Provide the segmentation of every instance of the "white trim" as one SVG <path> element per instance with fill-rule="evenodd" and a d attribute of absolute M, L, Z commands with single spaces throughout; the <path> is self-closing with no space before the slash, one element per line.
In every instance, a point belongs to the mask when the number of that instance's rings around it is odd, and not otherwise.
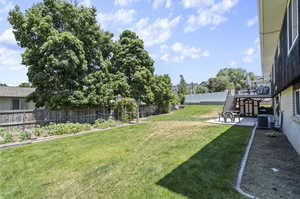
<path fill-rule="evenodd" d="M 299 13 L 298 9 L 299 5 L 298 6 L 299 2 L 298 0 L 289 0 L 287 6 L 287 40 L 288 54 L 288 56 L 293 49 L 298 38 L 299 34 L 299 21 L 298 23 L 299 17 Z M 291 45 L 290 47 L 289 44 L 290 44 L 289 37 L 289 32 L 290 28 L 289 19 L 290 15 L 289 10 L 290 5 L 292 6 L 291 11 L 292 11 L 292 15 L 291 15 L 292 17 L 291 22 L 293 23 L 294 21 L 293 16 L 294 18 L 293 11 L 294 11 L 293 4 L 294 6 L 293 2 L 296 1 L 297 5 L 296 7 L 297 11 L 297 21 L 296 19 L 297 25 L 297 30 L 296 32 L 297 34 L 294 40 Z M 292 40 L 293 38 L 293 27 L 294 27 L 292 23 Z"/>

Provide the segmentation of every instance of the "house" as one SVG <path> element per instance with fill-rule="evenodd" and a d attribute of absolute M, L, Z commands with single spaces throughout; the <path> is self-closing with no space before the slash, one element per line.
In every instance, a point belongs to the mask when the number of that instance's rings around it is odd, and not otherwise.
<path fill-rule="evenodd" d="M 17 110 L 30 110 L 35 108 L 35 104 L 32 102 L 27 102 L 26 97 L 27 97 L 32 93 L 33 93 L 35 89 L 33 88 L 12 87 L 4 87 L 0 86 L 0 111 Z"/>
<path fill-rule="evenodd" d="M 274 111 L 274 115 L 276 119 L 276 124 L 281 126 L 282 130 L 298 153 L 300 153 L 300 59 L 299 18 L 299 0 L 258 0 L 259 15 L 260 35 L 261 50 L 262 70 L 264 78 L 271 78 L 273 103 Z"/>
<path fill-rule="evenodd" d="M 226 91 L 224 92 L 207 93 L 201 94 L 194 94 L 186 95 L 185 98 L 185 104 L 192 104 L 209 105 L 222 105 L 225 103 L 228 92 L 229 91 Z"/>

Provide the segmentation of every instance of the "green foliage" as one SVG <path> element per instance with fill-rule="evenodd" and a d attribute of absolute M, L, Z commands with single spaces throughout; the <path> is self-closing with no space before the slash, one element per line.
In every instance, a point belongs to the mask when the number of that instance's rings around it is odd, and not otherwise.
<path fill-rule="evenodd" d="M 172 85 L 170 77 L 167 75 L 155 75 L 154 78 L 152 86 L 152 88 L 154 95 L 154 105 L 155 103 L 158 107 L 160 112 L 166 113 L 170 111 L 170 106 L 172 103 L 176 103 L 175 100 L 176 98 L 172 90 Z"/>
<path fill-rule="evenodd" d="M 178 97 L 178 101 L 179 101 L 181 105 L 183 105 L 185 101 L 185 95 L 181 94 L 178 94 L 177 99 Z"/>
<path fill-rule="evenodd" d="M 113 100 L 114 102 L 118 95 L 123 96 L 129 96 L 130 88 L 127 82 L 127 77 L 123 73 L 117 72 L 115 74 L 109 73 L 107 69 L 103 67 L 103 69 L 96 72 L 90 74 L 84 78 L 83 82 L 83 86 L 80 91 L 76 91 L 72 97 L 71 102 L 77 106 L 84 105 L 96 106 L 99 105 L 111 105 Z"/>
<path fill-rule="evenodd" d="M 15 37 L 19 45 L 26 50 L 22 56 L 22 63 L 28 67 L 28 79 L 36 89 L 34 93 L 31 97 L 38 107 L 44 106 L 52 108 L 59 108 L 69 106 L 73 106 L 72 102 L 75 92 L 81 89 L 83 80 L 86 75 L 98 70 L 102 67 L 104 60 L 108 59 L 113 49 L 112 34 L 101 30 L 96 19 L 97 12 L 95 8 L 77 7 L 67 1 L 53 0 L 46 0 L 36 4 L 23 13 L 17 5 L 9 14 L 9 22 L 11 23 Z"/>
<path fill-rule="evenodd" d="M 14 141 L 12 133 L 8 132 L 4 131 L 6 130 L 1 130 L 0 135 L 3 139 L 4 144 L 5 143 L 9 143 Z"/>
<path fill-rule="evenodd" d="M 26 82 L 21 83 L 18 87 L 21 87 L 28 88 L 32 87 L 30 83 Z"/>
<path fill-rule="evenodd" d="M 32 134 L 37 137 L 44 136 L 46 136 L 44 128 L 35 128 L 32 130 Z"/>
<path fill-rule="evenodd" d="M 37 107 L 45 107 L 53 109 L 88 106 L 111 105 L 117 98 L 117 96 L 134 98 L 138 103 L 143 102 L 151 105 L 155 101 L 166 106 L 172 98 L 166 85 L 158 85 L 153 87 L 153 83 L 160 83 L 155 79 L 154 72 L 154 62 L 145 49 L 143 41 L 134 32 L 127 30 L 122 32 L 117 42 L 112 41 L 113 34 L 101 30 L 96 18 L 97 12 L 95 8 L 89 8 L 75 4 L 62 0 L 45 0 L 38 3 L 23 12 L 17 5 L 9 14 L 9 21 L 12 26 L 16 41 L 25 50 L 22 56 L 22 63 L 28 67 L 28 79 L 32 85 L 37 90 L 27 99 L 35 101 Z M 157 90 L 164 88 L 164 94 L 160 96 L 157 94 Z"/>
<path fill-rule="evenodd" d="M 114 113 L 115 111 L 116 116 L 122 120 L 127 122 L 131 121 L 136 118 L 137 106 L 137 104 L 135 100 L 131 98 L 123 98 L 119 100 L 116 103 Z"/>
<path fill-rule="evenodd" d="M 211 77 L 208 81 L 208 88 L 210 92 L 218 92 L 225 91 L 227 89 L 231 89 L 232 87 L 232 85 L 227 77 L 221 76 L 220 77 L 212 78 Z"/>
<path fill-rule="evenodd" d="M 21 131 L 19 134 L 19 138 L 22 142 L 23 141 L 31 139 L 32 134 L 30 132 L 26 131 Z"/>
<path fill-rule="evenodd" d="M 209 89 L 205 86 L 201 85 L 197 85 L 195 90 L 196 94 L 207 93 L 208 93 Z"/>
<path fill-rule="evenodd" d="M 144 48 L 143 42 L 133 31 L 126 30 L 121 33 L 120 38 L 116 43 L 116 47 L 112 59 L 112 65 L 111 70 L 113 73 L 120 72 L 124 73 L 128 79 L 128 83 L 131 88 L 130 92 L 130 96 L 138 101 L 142 101 L 146 103 L 150 103 L 153 101 L 154 97 L 151 87 L 152 80 L 154 73 L 154 62 L 147 52 Z"/>
<path fill-rule="evenodd" d="M 7 87 L 7 84 L 3 83 L 0 83 L 0 86 L 5 87 Z"/>
<path fill-rule="evenodd" d="M 252 80 L 255 79 L 255 75 L 252 73 L 247 73 L 247 71 L 243 69 L 228 68 L 224 68 L 219 71 L 216 77 L 216 78 L 220 78 L 222 77 L 228 79 L 228 81 L 232 84 L 231 88 L 232 87 L 236 89 L 248 88 L 249 86 L 246 81 L 248 77 Z"/>
<path fill-rule="evenodd" d="M 122 124 L 122 122 L 110 119 L 109 120 L 100 119 L 96 120 L 96 121 L 94 125 L 95 128 L 98 128 L 103 129 L 115 127 L 121 124 Z"/>
<path fill-rule="evenodd" d="M 180 75 L 180 82 L 178 86 L 177 85 L 178 93 L 177 91 L 178 95 L 184 95 L 188 94 L 188 91 L 187 84 L 183 76 L 184 75 Z"/>
<path fill-rule="evenodd" d="M 38 130 L 36 130 L 32 131 L 39 135 L 47 135 L 51 136 L 56 135 L 70 134 L 74 134 L 78 133 L 82 131 L 89 130 L 91 129 L 91 125 L 87 124 L 71 123 L 65 123 L 61 124 L 51 124 L 47 126 L 43 127 L 42 127 Z"/>

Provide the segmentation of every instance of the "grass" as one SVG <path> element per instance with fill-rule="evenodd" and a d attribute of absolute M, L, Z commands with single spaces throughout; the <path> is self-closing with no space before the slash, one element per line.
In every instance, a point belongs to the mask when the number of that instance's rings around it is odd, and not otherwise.
<path fill-rule="evenodd" d="M 218 117 L 218 112 L 221 112 L 222 108 L 222 106 L 216 105 L 205 106 L 193 105 L 189 105 L 184 108 L 177 111 L 172 112 L 168 114 L 164 114 L 147 118 L 148 121 L 161 121 L 159 120 L 166 121 L 205 121 L 214 118 Z"/>
<path fill-rule="evenodd" d="M 243 198 L 232 188 L 233 182 L 251 130 L 250 128 L 207 124 L 195 119 L 202 114 L 210 114 L 217 108 L 213 106 L 188 106 L 185 110 L 181 110 L 169 115 L 151 117 L 148 122 L 137 125 L 118 128 L 105 131 L 66 138 L 15 148 L 0 150 L 0 198 L 63 198 L 138 199 L 154 198 L 175 199 L 239 199 Z"/>

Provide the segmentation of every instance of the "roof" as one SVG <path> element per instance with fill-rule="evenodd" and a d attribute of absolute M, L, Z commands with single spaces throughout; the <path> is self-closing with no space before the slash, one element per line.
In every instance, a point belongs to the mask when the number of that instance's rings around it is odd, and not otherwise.
<path fill-rule="evenodd" d="M 272 69 L 272 65 L 274 61 L 275 52 L 278 44 L 279 36 L 286 10 L 288 0 L 258 0 L 259 19 L 260 35 L 261 54 L 262 70 L 265 75 L 270 75 Z"/>
<path fill-rule="evenodd" d="M 185 98 L 185 103 L 193 103 L 210 102 L 225 102 L 228 92 L 226 91 L 224 92 L 218 92 L 212 93 L 198 94 L 186 95 Z"/>
<path fill-rule="evenodd" d="M 36 90 L 33 88 L 14 87 L 6 87 L 0 86 L 0 97 L 26 97 L 28 96 Z"/>

